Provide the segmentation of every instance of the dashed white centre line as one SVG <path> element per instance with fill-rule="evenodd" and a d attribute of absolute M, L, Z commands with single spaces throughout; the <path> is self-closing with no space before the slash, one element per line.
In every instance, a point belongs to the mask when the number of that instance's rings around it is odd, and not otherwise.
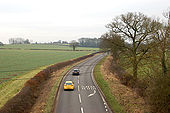
<path fill-rule="evenodd" d="M 79 93 L 79 100 L 81 104 L 81 97 Z"/>
<path fill-rule="evenodd" d="M 78 77 L 78 85 L 79 83 L 79 75 Z"/>
<path fill-rule="evenodd" d="M 84 113 L 83 107 L 81 107 L 81 113 Z"/>
<path fill-rule="evenodd" d="M 79 86 L 78 84 L 78 91 L 80 91 Z"/>

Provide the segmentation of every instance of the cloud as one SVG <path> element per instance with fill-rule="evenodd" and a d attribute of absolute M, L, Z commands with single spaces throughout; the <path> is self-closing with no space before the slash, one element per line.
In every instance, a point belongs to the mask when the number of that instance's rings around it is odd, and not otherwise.
<path fill-rule="evenodd" d="M 109 23 L 114 17 L 119 15 L 123 13 L 132 12 L 141 12 L 149 16 L 160 16 L 162 19 L 162 12 L 167 8 L 170 3 L 170 0 L 0 0 L 0 16 L 1 14 L 0 23 L 0 41 L 3 40 L 6 44 L 9 38 L 17 36 L 22 37 L 32 37 L 33 40 L 40 41 L 50 40 L 52 41 L 61 38 L 69 40 L 76 37 L 100 37 L 100 35 L 106 31 L 105 25 Z"/>

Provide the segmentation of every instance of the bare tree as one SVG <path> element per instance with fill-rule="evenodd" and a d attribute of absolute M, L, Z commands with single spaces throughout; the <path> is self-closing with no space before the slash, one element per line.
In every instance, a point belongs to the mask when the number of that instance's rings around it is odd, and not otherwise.
<path fill-rule="evenodd" d="M 111 32 L 107 33 L 106 33 L 101 36 L 101 39 L 100 48 L 106 51 L 111 51 L 111 55 L 113 56 L 115 61 L 118 63 L 119 57 L 119 56 L 123 50 L 121 46 L 124 46 L 124 42 L 123 38 L 122 40 L 120 36 Z"/>
<path fill-rule="evenodd" d="M 74 48 L 73 49 L 74 52 L 75 50 L 75 49 L 79 44 L 77 41 L 73 40 L 70 42 L 70 47 Z"/>
<path fill-rule="evenodd" d="M 5 45 L 1 42 L 0 41 L 0 46 L 4 46 Z"/>
<path fill-rule="evenodd" d="M 170 9 L 169 7 L 168 11 L 164 12 L 163 15 L 164 17 L 168 19 L 168 23 L 167 21 L 168 24 L 163 25 L 162 23 L 162 25 L 158 31 L 156 33 L 154 37 L 154 39 L 159 46 L 156 46 L 157 51 L 158 55 L 156 55 L 160 57 L 160 58 L 162 69 L 162 75 L 167 75 L 167 59 L 166 55 L 167 57 L 168 44 L 170 43 L 169 40 L 170 36 L 169 38 L 170 30 Z"/>
<path fill-rule="evenodd" d="M 133 75 L 135 79 L 137 78 L 138 66 L 138 65 L 145 56 L 151 47 L 150 42 L 151 44 L 153 33 L 157 32 L 159 25 L 157 21 L 155 21 L 141 13 L 126 13 L 128 14 L 123 14 L 115 18 L 114 18 L 112 22 L 106 26 L 110 31 L 110 32 L 114 33 L 118 35 L 127 43 L 130 43 L 128 44 L 124 44 L 124 45 L 116 43 L 113 43 L 116 45 L 125 49 L 129 59 L 129 62 L 132 63 L 133 69 Z"/>

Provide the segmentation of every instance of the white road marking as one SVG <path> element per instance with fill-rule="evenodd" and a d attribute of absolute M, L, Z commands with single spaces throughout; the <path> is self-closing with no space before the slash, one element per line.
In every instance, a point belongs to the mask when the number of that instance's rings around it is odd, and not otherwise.
<path fill-rule="evenodd" d="M 78 77 L 78 85 L 79 83 L 79 75 Z"/>
<path fill-rule="evenodd" d="M 78 84 L 78 91 L 80 91 L 79 86 Z"/>
<path fill-rule="evenodd" d="M 82 90 L 85 89 L 84 86 L 82 86 Z"/>
<path fill-rule="evenodd" d="M 104 96 L 101 96 L 104 103 L 105 104 L 106 104 L 105 101 L 106 100 L 102 97 Z"/>
<path fill-rule="evenodd" d="M 88 97 L 93 96 L 96 92 L 96 91 L 95 89 L 93 93 L 88 95 Z"/>
<path fill-rule="evenodd" d="M 88 91 L 90 88 L 88 85 L 87 87 Z"/>
<path fill-rule="evenodd" d="M 93 90 L 93 86 L 90 86 L 91 90 Z"/>
<path fill-rule="evenodd" d="M 79 93 L 79 100 L 81 104 L 81 97 Z"/>
<path fill-rule="evenodd" d="M 83 107 L 81 107 L 81 113 L 84 113 Z"/>
<path fill-rule="evenodd" d="M 81 86 L 82 90 L 96 90 L 95 86 Z"/>

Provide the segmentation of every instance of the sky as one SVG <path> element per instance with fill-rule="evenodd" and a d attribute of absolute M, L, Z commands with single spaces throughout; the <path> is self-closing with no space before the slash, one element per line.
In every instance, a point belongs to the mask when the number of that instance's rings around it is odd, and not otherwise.
<path fill-rule="evenodd" d="M 122 14 L 126 14 L 128 12 L 139 12 L 143 13 L 149 17 L 155 18 L 159 18 L 166 21 L 162 14 L 165 11 L 170 7 L 170 0 L 0 0 L 0 42 L 7 44 L 10 37 L 11 38 L 18 38 L 18 37 L 26 39 L 32 40 L 32 42 L 52 42 L 60 40 L 67 41 L 76 40 L 83 37 L 89 37 L 94 38 L 94 37 L 98 38 L 108 30 L 104 26 L 111 22 L 113 18 Z"/>

